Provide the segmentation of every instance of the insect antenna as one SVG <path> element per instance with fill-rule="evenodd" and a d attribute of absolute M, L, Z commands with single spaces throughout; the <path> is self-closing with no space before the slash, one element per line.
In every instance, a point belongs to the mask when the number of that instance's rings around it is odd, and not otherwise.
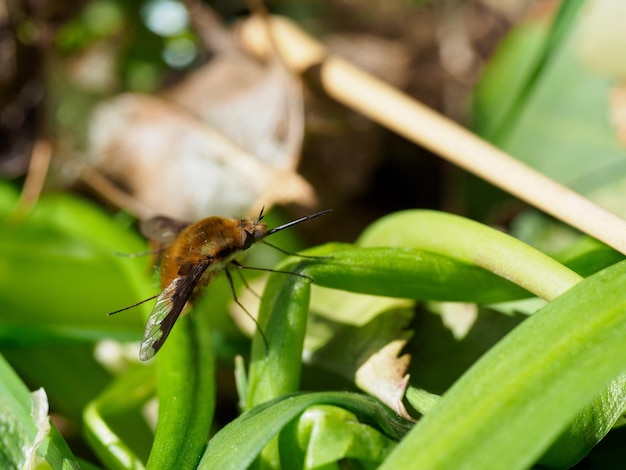
<path fill-rule="evenodd" d="M 238 299 L 231 274 L 228 268 L 224 268 L 226 275 L 231 291 L 234 300 L 243 311 L 252 319 L 256 326 L 263 340 L 266 353 L 269 348 L 267 339 L 265 334 L 262 329 L 257 320 L 246 308 Z"/>
<path fill-rule="evenodd" d="M 125 311 L 138 306 L 149 301 L 154 299 L 158 297 L 158 294 L 145 299 L 140 301 L 134 304 L 112 312 L 109 312 L 107 315 L 109 316 Z"/>

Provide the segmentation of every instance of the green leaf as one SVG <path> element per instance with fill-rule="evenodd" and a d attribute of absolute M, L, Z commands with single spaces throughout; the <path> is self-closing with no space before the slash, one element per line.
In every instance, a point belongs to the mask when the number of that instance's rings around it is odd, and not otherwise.
<path fill-rule="evenodd" d="M 556 297 L 579 283 L 580 277 L 552 259 L 517 240 L 482 225 L 454 216 L 426 211 L 408 211 L 384 218 L 367 230 L 361 239 L 363 245 L 408 245 L 422 248 L 354 248 L 348 245 L 331 244 L 308 251 L 306 255 L 321 256 L 316 259 L 288 259 L 278 268 L 311 277 L 319 285 L 356 292 L 388 296 L 423 299 L 479 301 L 520 297 L 521 290 L 485 269 L 490 270 L 541 293 L 548 298 Z M 251 364 L 247 400 L 248 406 L 261 403 L 274 397 L 297 390 L 301 367 L 300 361 L 309 293 L 309 279 L 294 275 L 273 274 L 263 299 L 260 323 L 268 334 L 269 350 L 265 351 L 257 336 Z M 267 455 L 268 463 L 275 462 L 277 447 Z M 472 264 L 480 264 L 484 268 L 478 268 Z M 503 373 L 495 371 L 496 378 Z M 584 407 L 579 405 L 578 412 Z"/>
<path fill-rule="evenodd" d="M 66 346 L 57 345 L 53 346 L 9 349 L 2 351 L 5 357 L 24 380 L 28 382 L 45 388 L 52 406 L 67 418 L 75 422 L 80 422 L 84 407 L 92 400 L 107 386 L 111 379 L 111 375 L 95 360 L 91 346 L 83 344 L 71 344 Z"/>
<path fill-rule="evenodd" d="M 554 468 L 568 468 L 579 462 L 611 430 L 618 419 L 623 417 L 623 412 L 626 405 L 626 374 L 621 374 L 598 396 L 594 398 L 590 406 L 586 407 L 574 420 L 560 436 L 541 459 L 539 463 Z"/>
<path fill-rule="evenodd" d="M 597 176 L 589 179 L 589 167 L 616 169 L 610 164 L 623 157 L 623 150 L 619 150 L 613 131 L 608 124 L 607 96 L 609 84 L 607 80 L 586 69 L 573 49 L 573 41 L 566 41 L 566 33 L 576 25 L 573 21 L 582 0 L 564 2 L 559 16 L 563 21 L 560 26 L 555 22 L 550 30 L 546 24 L 535 21 L 526 22 L 511 32 L 491 61 L 475 92 L 475 129 L 479 134 L 528 164 L 560 182 L 585 184 L 581 177 L 587 175 L 586 185 L 595 185 Z M 511 76 L 516 76 L 518 85 L 511 88 Z M 580 186 L 573 188 L 588 194 Z M 602 145 L 602 152 L 598 152 L 598 145 Z M 496 131 L 495 126 L 503 126 Z M 596 155 L 592 160 L 588 155 Z M 557 35 L 556 30 L 563 31 Z"/>
<path fill-rule="evenodd" d="M 94 452 L 107 467 L 113 469 L 144 469 L 143 462 L 149 452 L 143 452 L 147 443 L 152 444 L 152 435 L 147 428 L 138 410 L 153 395 L 155 387 L 154 369 L 142 365 L 133 367 L 121 375 L 101 394 L 92 402 L 86 406 L 83 413 L 86 438 Z"/>
<path fill-rule="evenodd" d="M 587 276 L 618 262 L 624 259 L 624 255 L 596 240 L 589 237 L 580 237 L 576 243 L 570 245 L 565 249 L 555 255 L 558 260 L 569 267 L 573 270 L 582 275 Z"/>
<path fill-rule="evenodd" d="M 539 459 L 566 428 L 586 407 L 604 391 L 610 382 L 624 372 L 626 361 L 626 297 L 622 287 L 626 281 L 626 263 L 622 262 L 599 273 L 580 283 L 524 322 L 493 348 L 456 383 L 406 437 L 392 453 L 381 468 L 473 468 L 527 468 Z M 607 422 L 613 422 L 618 418 L 614 410 L 624 407 L 623 391 L 614 398 L 618 404 L 596 408 L 596 412 L 606 414 L 597 427 L 588 420 L 586 429 L 568 442 L 569 458 L 560 455 L 561 462 L 571 465 L 573 456 L 589 449 L 589 437 L 605 431 Z"/>
<path fill-rule="evenodd" d="M 508 281 L 485 270 L 464 262 L 460 262 L 449 256 L 411 248 L 386 248 L 354 247 L 326 245 L 321 248 L 306 252 L 328 256 L 323 262 L 303 264 L 306 273 L 314 278 L 316 285 L 345 290 L 352 292 L 390 297 L 488 303 L 521 298 L 529 296 L 527 292 Z"/>
<path fill-rule="evenodd" d="M 489 272 L 485 268 L 543 294 L 550 299 L 577 284 L 581 277 L 540 252 L 502 233 L 460 217 L 428 211 L 406 211 L 383 218 L 367 230 L 359 240 L 362 245 L 390 245 L 417 246 L 431 251 L 403 248 L 356 248 L 343 244 L 331 244 L 307 251 L 307 255 L 320 258 L 289 258 L 277 268 L 300 275 L 271 274 L 262 300 L 259 322 L 268 339 L 268 350 L 257 334 L 254 344 L 249 376 L 247 406 L 252 407 L 278 396 L 296 391 L 300 380 L 302 352 L 310 292 L 310 279 L 318 285 L 355 292 L 392 297 L 457 301 L 494 302 L 524 297 L 524 292 L 510 282 Z"/>
<path fill-rule="evenodd" d="M 520 26 L 521 34 L 508 38 L 508 42 L 499 47 L 509 49 L 514 47 L 516 54 L 502 54 L 493 59 L 489 67 L 496 67 L 499 73 L 491 75 L 496 83 L 490 82 L 491 87 L 484 82 L 476 90 L 481 100 L 489 100 L 493 108 L 498 108 L 498 112 L 492 116 L 486 113 L 477 113 L 475 126 L 482 136 L 495 143 L 501 142 L 508 133 L 517 128 L 518 119 L 534 91 L 544 77 L 550 63 L 559 52 L 575 24 L 580 7 L 584 4 L 584 0 L 572 0 L 562 3 L 548 30 L 532 23 Z M 504 99 L 498 102 L 496 96 Z"/>
<path fill-rule="evenodd" d="M 562 2 L 558 14 L 550 28 L 546 21 L 533 17 L 512 30 L 493 57 L 475 91 L 473 129 L 485 138 L 523 162 L 617 214 L 626 214 L 623 195 L 624 180 L 626 176 L 625 149 L 616 132 L 620 128 L 616 124 L 620 105 L 615 103 L 615 91 L 623 80 L 623 45 L 620 41 L 622 28 L 618 19 L 621 13 L 601 2 L 588 2 L 582 10 L 583 0 Z M 552 251 L 549 245 L 568 245 L 577 233 L 543 216 L 540 226 L 535 229 L 535 237 L 525 239 L 545 251 Z M 482 207 L 502 204 L 501 193 L 488 201 L 476 201 L 474 195 L 483 193 L 484 184 L 475 182 L 468 187 L 469 206 Z"/>
<path fill-rule="evenodd" d="M 306 469 L 329 468 L 325 466 L 347 459 L 358 461 L 367 468 L 375 468 L 395 444 L 392 440 L 382 434 L 371 426 L 359 422 L 354 414 L 338 407 L 325 405 L 310 406 L 298 419 L 293 421 L 280 432 L 279 443 L 282 468 L 302 468 Z"/>
<path fill-rule="evenodd" d="M 206 446 L 211 428 L 216 399 L 215 394 L 216 385 L 214 373 L 215 369 L 215 361 L 211 344 L 209 322 L 207 312 L 195 311 L 190 314 L 179 318 L 168 339 L 155 359 L 157 372 L 157 394 L 159 401 L 159 417 L 152 451 L 147 464 L 147 469 L 195 469 Z"/>
<path fill-rule="evenodd" d="M 424 390 L 413 387 L 408 387 L 406 394 L 406 398 L 413 408 L 422 414 L 426 414 L 434 407 L 441 397 L 438 395 L 430 393 Z"/>
<path fill-rule="evenodd" d="M 0 279 L 4 287 L 0 293 L 0 344 L 7 346 L 67 341 L 92 341 L 98 338 L 116 337 L 122 339 L 136 338 L 141 329 L 139 315 L 119 315 L 109 319 L 107 313 L 153 294 L 152 284 L 147 275 L 149 259 L 120 257 L 119 252 L 133 253 L 145 251 L 145 243 L 135 234 L 90 204 L 68 195 L 58 194 L 42 197 L 26 220 L 19 222 L 9 219 L 10 211 L 7 202 L 0 216 L 0 257 L 2 264 Z"/>
<path fill-rule="evenodd" d="M 319 392 L 279 398 L 261 405 L 245 413 L 227 425 L 211 439 L 198 468 L 203 469 L 238 470 L 249 466 L 269 441 L 275 436 L 292 420 L 298 417 L 310 406 L 327 404 L 341 407 L 355 414 L 361 422 L 372 425 L 391 438 L 400 439 L 410 427 L 410 423 L 398 417 L 386 407 L 373 398 L 352 393 L 343 392 Z"/>
<path fill-rule="evenodd" d="M 301 371 L 301 360 L 308 313 L 311 280 L 297 275 L 288 275 L 273 273 L 270 277 L 263 295 L 258 320 L 265 333 L 268 344 L 267 348 L 257 332 L 255 336 L 248 381 L 246 404 L 248 410 L 278 396 L 297 391 L 299 386 Z M 290 271 L 297 273 L 303 269 L 296 264 Z M 279 270 L 285 265 L 281 263 Z"/>
<path fill-rule="evenodd" d="M 411 210 L 396 213 L 380 219 L 365 230 L 358 240 L 358 244 L 365 247 L 376 246 L 397 246 L 417 248 L 442 255 L 472 266 L 478 266 L 513 282 L 542 298 L 549 300 L 557 297 L 581 280 L 580 276 L 541 252 L 514 238 L 487 226 L 455 215 L 432 211 Z M 484 291 L 484 286 L 476 283 L 480 278 L 466 274 L 466 291 L 473 287 L 479 291 Z M 428 297 L 432 299 L 447 300 L 472 300 L 468 298 L 454 298 Z M 450 289 L 458 287 L 447 285 Z M 497 301 L 488 299 L 488 303 Z M 481 302 L 481 298 L 473 301 Z"/>
<path fill-rule="evenodd" d="M 255 337 L 249 375 L 247 403 L 248 409 L 275 397 L 297 391 L 300 378 L 302 353 L 309 302 L 311 277 L 318 285 L 362 293 L 409 298 L 475 301 L 493 301 L 515 298 L 525 295 L 523 291 L 510 283 L 486 271 L 440 255 L 417 250 L 394 248 L 352 248 L 348 245 L 331 244 L 308 251 L 307 255 L 324 256 L 317 259 L 305 259 L 289 258 L 277 268 L 301 275 L 289 275 L 273 273 L 270 277 L 262 300 L 259 321 L 268 341 L 268 349 L 259 334 Z"/>
<path fill-rule="evenodd" d="M 31 395 L 28 390 L 1 355 L 0 357 L 0 467 L 8 469 L 22 469 L 28 456 L 32 465 L 66 470 L 70 469 L 79 468 L 77 461 L 56 429 L 49 421 L 47 413 L 47 400 L 44 393 L 40 392 L 38 396 Z"/>

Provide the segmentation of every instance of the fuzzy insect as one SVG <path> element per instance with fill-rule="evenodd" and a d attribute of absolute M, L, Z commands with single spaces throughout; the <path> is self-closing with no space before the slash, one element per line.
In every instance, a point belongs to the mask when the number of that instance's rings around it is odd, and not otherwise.
<path fill-rule="evenodd" d="M 242 268 L 236 259 L 256 243 L 263 241 L 268 236 L 292 226 L 328 213 L 330 209 L 294 220 L 269 230 L 263 220 L 263 208 L 256 220 L 227 218 L 216 216 L 209 217 L 189 225 L 161 216 L 149 220 L 142 224 L 142 232 L 165 248 L 161 264 L 161 293 L 131 306 L 110 313 L 110 315 L 123 311 L 155 298 L 157 301 L 148 318 L 140 348 L 140 360 L 145 361 L 153 357 L 163 345 L 176 321 L 189 301 L 193 300 L 212 279 L 222 271 L 226 273 L 235 301 L 248 313 L 236 297 L 231 275 L 228 268 L 232 266 Z"/>

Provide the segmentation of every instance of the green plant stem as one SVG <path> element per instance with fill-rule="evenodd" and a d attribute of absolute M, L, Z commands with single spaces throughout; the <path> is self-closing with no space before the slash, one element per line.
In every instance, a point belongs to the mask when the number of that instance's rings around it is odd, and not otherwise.
<path fill-rule="evenodd" d="M 159 400 L 159 417 L 152 451 L 147 464 L 147 469 L 192 469 L 196 467 L 206 446 L 211 426 L 215 404 L 215 361 L 211 344 L 207 312 L 192 312 L 180 318 L 164 346 L 155 359 L 157 370 L 157 393 Z"/>

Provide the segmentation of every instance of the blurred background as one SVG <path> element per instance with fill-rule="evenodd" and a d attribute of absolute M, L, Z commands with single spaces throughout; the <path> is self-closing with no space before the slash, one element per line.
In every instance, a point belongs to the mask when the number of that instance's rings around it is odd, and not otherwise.
<path fill-rule="evenodd" d="M 386 213 L 411 206 L 466 211 L 453 170 L 444 162 L 325 97 L 314 83 L 304 87 L 274 61 L 262 65 L 243 53 L 231 33 L 239 20 L 249 14 L 247 3 L 158 0 L 133 3 L 104 0 L 67 2 L 5 1 L 2 8 L 1 64 L 0 175 L 18 185 L 22 183 L 38 140 L 47 142 L 52 157 L 45 179 L 45 190 L 71 189 L 142 216 L 160 212 L 190 221 L 209 214 L 242 215 L 258 211 L 259 205 L 290 204 L 292 213 L 299 215 L 314 206 L 335 209 L 334 223 L 326 226 L 324 235 L 315 234 L 318 224 L 310 225 L 312 240 L 353 240 L 369 222 Z M 267 2 L 270 12 L 289 16 L 338 54 L 396 86 L 422 102 L 467 125 L 469 118 L 470 93 L 486 61 L 512 25 L 521 21 L 549 21 L 559 2 L 518 0 L 502 1 L 407 1 L 337 1 Z M 270 183 L 280 178 L 280 189 Z"/>

